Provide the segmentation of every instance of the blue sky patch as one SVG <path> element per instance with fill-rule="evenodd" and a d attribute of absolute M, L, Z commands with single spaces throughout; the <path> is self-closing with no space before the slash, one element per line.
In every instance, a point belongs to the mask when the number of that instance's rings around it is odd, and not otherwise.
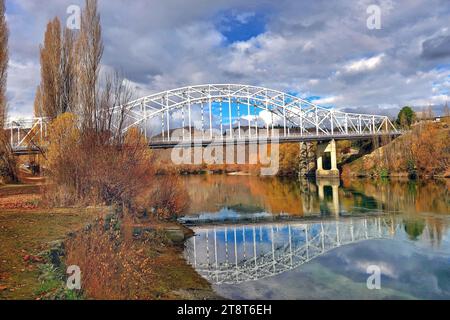
<path fill-rule="evenodd" d="M 266 31 L 267 15 L 250 11 L 243 12 L 239 11 L 227 11 L 219 14 L 216 19 L 216 28 L 226 37 L 228 44 L 242 41 L 246 41 L 259 35 L 264 33 Z"/>

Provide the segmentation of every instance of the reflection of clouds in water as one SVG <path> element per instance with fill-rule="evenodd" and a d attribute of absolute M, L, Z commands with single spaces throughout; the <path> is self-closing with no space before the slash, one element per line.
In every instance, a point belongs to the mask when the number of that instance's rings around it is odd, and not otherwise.
<path fill-rule="evenodd" d="M 395 267 L 386 263 L 385 262 L 372 260 L 373 261 L 359 261 L 355 263 L 355 269 L 359 271 L 360 272 L 365 272 L 371 266 L 379 266 L 382 271 L 383 276 L 388 276 L 388 277 L 397 279 L 398 275 L 395 270 Z"/>
<path fill-rule="evenodd" d="M 382 208 L 383 212 L 399 212 L 396 216 L 402 221 L 397 229 L 393 240 L 378 240 L 361 242 L 336 249 L 296 269 L 288 271 L 270 278 L 233 285 L 224 285 L 216 286 L 218 293 L 224 297 L 236 299 L 352 299 L 424 298 L 431 299 L 445 298 L 450 299 L 450 219 L 446 188 L 437 182 L 418 185 L 412 190 L 408 184 L 401 182 L 391 182 L 381 188 L 377 184 L 365 181 L 358 181 L 339 190 L 340 208 L 347 215 L 356 217 L 359 212 L 369 217 L 366 212 Z M 322 206 L 323 202 L 318 199 L 316 185 L 312 184 L 302 187 L 276 179 L 268 179 L 233 177 L 211 177 L 190 177 L 187 181 L 203 180 L 196 186 L 195 195 L 202 195 L 197 206 L 193 212 L 213 212 L 217 208 L 238 206 L 247 208 L 262 207 L 257 212 L 288 212 L 293 212 L 292 208 L 300 208 L 301 216 L 312 217 L 325 222 Z M 383 271 L 381 291 L 369 291 L 366 286 L 367 275 L 366 270 L 368 265 L 379 265 Z M 249 257 L 253 252 L 251 226 L 243 233 L 241 229 L 237 234 L 238 254 L 242 258 L 244 250 Z M 262 252 L 272 252 L 271 230 L 263 232 L 258 245 L 258 256 Z M 275 230 L 275 249 L 287 243 L 286 230 L 281 226 L 279 231 Z M 201 238 L 197 238 L 199 261 L 207 259 L 207 252 Z M 223 248 L 224 234 L 219 232 L 218 244 L 219 250 L 219 262 L 224 259 Z M 213 234 L 210 232 L 210 244 L 209 257 L 214 265 L 213 246 Z M 230 262 L 234 262 L 234 249 L 231 245 L 228 254 Z M 230 229 L 227 240 L 233 245 L 234 235 Z M 230 215 L 239 214 L 239 210 L 233 209 Z M 346 219 L 342 217 L 338 220 L 345 224 Z M 314 237 L 314 229 L 312 227 L 310 237 Z M 347 236 L 350 234 L 348 230 L 342 233 Z M 209 217 L 222 216 L 218 214 Z"/>
<path fill-rule="evenodd" d="M 368 267 L 374 265 L 381 268 L 383 276 L 395 279 L 400 278 L 395 264 L 385 260 L 386 254 L 377 250 L 373 250 L 373 246 L 369 243 L 364 246 L 353 246 L 345 250 L 340 250 L 335 253 L 335 257 L 332 259 L 339 260 L 339 265 L 345 267 L 345 272 L 352 272 L 364 274 L 366 273 Z M 411 254 L 408 250 L 404 250 L 400 253 L 399 253 L 397 258 L 405 260 L 411 258 Z"/>
<path fill-rule="evenodd" d="M 365 260 L 381 267 L 382 273 L 382 286 L 388 288 L 393 288 L 400 291 L 413 293 L 415 296 L 423 298 L 438 298 L 445 297 L 450 298 L 450 272 L 449 253 L 440 253 L 429 248 L 427 252 L 419 248 L 414 244 L 401 241 L 372 241 L 361 245 L 351 246 L 340 250 L 339 256 L 327 256 L 320 262 L 326 265 L 333 265 L 336 272 L 348 275 L 352 279 L 356 281 L 365 279 L 364 270 L 361 270 L 361 260 Z"/>
<path fill-rule="evenodd" d="M 250 213 L 240 213 L 228 208 L 224 208 L 215 213 L 203 213 L 196 215 L 192 215 L 184 217 L 179 220 L 184 223 L 195 223 L 207 221 L 213 221 L 217 222 L 224 221 L 229 221 L 245 219 L 254 219 L 267 218 L 272 217 L 272 214 L 266 212 Z"/>
<path fill-rule="evenodd" d="M 235 286 L 231 285 L 216 286 L 217 292 L 227 298 L 250 299 L 399 299 L 412 298 L 435 299 L 450 299 L 450 272 L 449 255 L 442 255 L 423 252 L 410 243 L 387 240 L 364 242 L 340 248 L 316 259 L 312 262 L 297 269 L 268 279 L 251 282 Z M 382 284 L 382 290 L 369 291 L 366 287 L 367 274 L 364 267 L 367 261 L 379 264 L 383 271 Z M 361 264 L 361 256 L 365 257 L 363 262 Z"/>

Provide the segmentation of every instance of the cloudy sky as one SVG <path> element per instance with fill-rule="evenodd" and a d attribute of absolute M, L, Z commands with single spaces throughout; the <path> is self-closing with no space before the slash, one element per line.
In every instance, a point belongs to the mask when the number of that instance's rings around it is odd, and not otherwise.
<path fill-rule="evenodd" d="M 450 4 L 448 0 L 377 0 L 341 1 L 321 0 L 309 1 L 287 0 L 163 0 L 99 0 L 105 44 L 104 69 L 117 68 L 135 85 L 138 94 L 142 95 L 193 84 L 232 83 L 259 85 L 295 94 L 326 106 L 334 106 L 340 109 L 394 115 L 402 105 L 422 106 L 432 104 L 438 110 L 450 96 Z M 47 21 L 57 14 L 65 22 L 69 5 L 82 5 L 82 0 L 6 0 L 8 22 L 10 27 L 10 61 L 8 94 L 12 117 L 31 115 L 35 89 L 39 82 L 39 48 Z M 373 3 L 381 7 L 381 30 L 370 30 L 367 26 L 367 7 Z"/>

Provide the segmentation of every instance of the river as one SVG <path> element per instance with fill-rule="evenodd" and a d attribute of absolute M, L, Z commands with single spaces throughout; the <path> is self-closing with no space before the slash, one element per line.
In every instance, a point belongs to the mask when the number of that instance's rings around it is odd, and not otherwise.
<path fill-rule="evenodd" d="M 317 182 L 241 176 L 222 176 L 207 175 L 183 177 L 183 181 L 190 195 L 190 208 L 188 214 L 180 220 L 194 230 L 196 236 L 186 241 L 184 257 L 199 273 L 211 283 L 216 293 L 225 298 L 242 300 L 251 299 L 450 299 L 450 181 L 419 182 L 401 181 L 323 181 Z"/>

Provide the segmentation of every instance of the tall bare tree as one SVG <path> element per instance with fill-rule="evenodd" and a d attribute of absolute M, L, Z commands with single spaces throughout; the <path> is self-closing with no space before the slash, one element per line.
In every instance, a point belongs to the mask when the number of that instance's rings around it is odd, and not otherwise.
<path fill-rule="evenodd" d="M 11 182 L 17 181 L 17 170 L 16 163 L 8 137 L 4 129 L 7 113 L 7 96 L 6 98 L 7 71 L 9 58 L 8 57 L 8 40 L 9 32 L 6 20 L 6 12 L 4 0 L 0 0 L 0 181 L 5 180 Z"/>
<path fill-rule="evenodd" d="M 74 111 L 77 99 L 76 66 L 77 62 L 77 58 L 75 48 L 76 35 L 71 29 L 66 28 L 63 33 L 62 43 L 61 62 L 61 111 L 62 113 L 70 111 Z"/>
<path fill-rule="evenodd" d="M 98 131 L 98 114 L 99 110 L 98 106 L 99 102 L 98 95 L 98 82 L 101 60 L 104 48 L 102 38 L 102 30 L 100 22 L 100 16 L 97 9 L 97 0 L 86 0 L 86 4 L 81 16 L 81 32 L 77 44 L 77 50 L 79 58 L 78 69 L 79 89 L 79 100 L 84 127 Z"/>
<path fill-rule="evenodd" d="M 125 113 L 125 107 L 114 113 L 114 107 L 127 105 L 133 96 L 133 90 L 127 83 L 122 75 L 118 71 L 111 74 L 107 74 L 100 94 L 99 101 L 98 119 L 97 120 L 99 132 L 109 132 L 116 140 L 116 142 L 122 142 L 122 137 L 121 133 L 124 125 Z"/>
<path fill-rule="evenodd" d="M 7 106 L 6 93 L 7 69 L 8 65 L 8 38 L 9 32 L 7 26 L 5 14 L 6 14 L 4 0 L 0 0 L 0 127 L 3 131 L 6 117 L 6 110 Z"/>
<path fill-rule="evenodd" d="M 444 107 L 443 114 L 446 117 L 450 117 L 450 109 L 448 105 L 448 103 L 447 101 Z"/>
<path fill-rule="evenodd" d="M 48 23 L 44 39 L 44 44 L 41 48 L 40 52 L 41 70 L 41 86 L 40 84 L 42 103 L 43 115 L 52 119 L 56 118 L 61 112 L 62 83 L 61 70 L 62 53 L 61 32 L 61 24 L 58 18 L 54 18 L 51 22 Z"/>
<path fill-rule="evenodd" d="M 34 113 L 35 117 L 43 117 L 43 109 L 42 94 L 40 84 L 36 89 L 35 97 L 34 102 Z"/>

